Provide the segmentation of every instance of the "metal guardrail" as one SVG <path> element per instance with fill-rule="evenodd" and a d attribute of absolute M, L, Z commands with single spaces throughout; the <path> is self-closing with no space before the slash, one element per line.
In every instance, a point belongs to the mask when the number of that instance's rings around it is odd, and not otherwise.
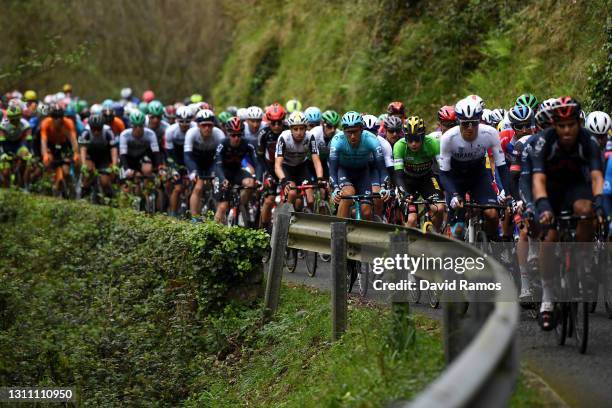
<path fill-rule="evenodd" d="M 513 298 L 514 283 L 501 264 L 488 256 L 483 271 L 469 270 L 461 277 L 467 280 L 501 282 L 501 291 L 472 293 L 470 298 L 464 300 L 471 301 L 468 315 L 459 312 L 460 306 L 456 301 L 443 303 L 443 332 L 446 361 L 448 365 L 443 374 L 430 385 L 412 401 L 395 403 L 393 407 L 487 407 L 507 405 L 515 384 L 519 368 L 515 335 L 519 319 L 518 303 L 507 300 Z M 293 212 L 291 206 L 283 206 L 275 212 L 275 225 L 272 236 L 272 253 L 267 282 L 264 317 L 270 319 L 278 307 L 284 255 L 286 247 L 332 255 L 332 319 L 333 323 L 332 338 L 339 338 L 346 328 L 346 258 L 370 263 L 373 257 L 388 254 L 390 238 L 393 234 L 401 233 L 410 256 L 483 256 L 475 247 L 435 234 L 425 234 L 418 230 L 387 224 Z M 439 271 L 416 271 L 416 276 L 432 281 L 440 282 L 457 277 Z"/>

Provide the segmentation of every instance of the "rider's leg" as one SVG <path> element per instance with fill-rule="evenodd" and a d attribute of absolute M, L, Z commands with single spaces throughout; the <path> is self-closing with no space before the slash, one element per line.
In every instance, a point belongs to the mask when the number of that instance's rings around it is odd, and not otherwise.
<path fill-rule="evenodd" d="M 249 176 L 243 178 L 241 183 L 243 187 L 247 187 L 240 192 L 240 204 L 245 207 L 249 202 L 254 192 L 255 182 L 255 178 Z"/>
<path fill-rule="evenodd" d="M 192 217 L 197 217 L 200 213 L 201 209 L 200 205 L 204 187 L 205 181 L 198 178 L 196 181 L 190 197 L 190 210 Z"/>
<path fill-rule="evenodd" d="M 228 208 L 228 201 L 219 201 L 217 205 L 217 210 L 215 216 L 215 221 L 221 224 L 223 224 L 225 220 L 225 216 Z"/>
<path fill-rule="evenodd" d="M 344 218 L 349 218 L 350 216 L 352 202 L 349 200 L 341 200 L 338 205 L 337 216 Z M 342 187 L 341 193 L 343 197 L 344 196 L 355 195 L 355 188 L 350 184 Z"/>

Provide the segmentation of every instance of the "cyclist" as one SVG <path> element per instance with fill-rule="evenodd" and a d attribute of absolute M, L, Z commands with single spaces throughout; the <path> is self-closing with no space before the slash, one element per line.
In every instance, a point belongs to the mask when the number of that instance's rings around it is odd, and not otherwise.
<path fill-rule="evenodd" d="M 183 190 L 183 179 L 187 174 L 187 170 L 184 158 L 184 148 L 186 135 L 188 130 L 196 126 L 191 117 L 191 111 L 187 106 L 182 106 L 177 109 L 176 115 L 177 119 L 175 123 L 170 125 L 167 130 L 165 136 L 165 147 L 168 157 L 167 163 L 174 169 L 174 184 L 169 199 L 169 205 L 168 214 L 171 216 L 176 216 L 179 202 L 179 197 Z"/>
<path fill-rule="evenodd" d="M 163 142 L 163 138 L 169 126 L 169 124 L 164 120 L 162 118 L 164 114 L 164 108 L 161 102 L 157 100 L 149 102 L 147 109 L 148 114 L 147 117 L 147 127 L 155 133 L 157 139 L 158 145 L 162 149 L 161 152 L 162 163 L 165 162 L 166 156 L 165 150 L 163 150 L 164 146 Z"/>
<path fill-rule="evenodd" d="M 318 182 L 324 181 L 323 176 L 323 169 L 320 160 L 317 144 L 314 135 L 306 132 L 307 120 L 304 114 L 299 111 L 294 111 L 288 118 L 289 129 L 284 131 L 279 137 L 277 142 L 275 156 L 275 172 L 283 189 L 287 202 L 295 206 L 298 195 L 298 190 L 292 189 L 302 184 L 315 184 L 308 164 L 308 159 L 312 160 Z M 311 188 L 306 191 L 306 197 L 307 205 L 312 209 L 314 202 L 314 194 Z"/>
<path fill-rule="evenodd" d="M 246 124 L 245 128 L 244 135 L 245 140 L 256 148 L 258 143 L 257 136 L 260 129 L 261 129 L 263 116 L 263 111 L 260 107 L 256 106 L 250 106 L 246 111 Z"/>
<path fill-rule="evenodd" d="M 286 107 L 285 105 L 286 110 L 289 114 L 293 113 L 295 111 L 301 111 L 302 107 L 302 105 L 300 101 L 296 99 L 292 99 L 288 101 L 287 100 Z"/>
<path fill-rule="evenodd" d="M 598 217 L 603 216 L 603 168 L 601 154 L 597 143 L 584 128 L 580 127 L 580 104 L 573 98 L 566 96 L 560 98 L 552 110 L 553 126 L 542 133 L 530 153 L 532 164 L 532 189 L 540 224 L 545 226 L 553 224 L 554 217 L 564 210 L 568 210 L 579 216 L 591 216 L 594 210 Z M 540 325 L 545 330 L 552 330 L 555 325 L 552 319 L 553 303 L 553 293 L 552 281 L 557 262 L 553 252 L 542 246 L 539 259 L 542 278 L 542 299 Z M 578 221 L 576 232 L 576 242 L 592 242 L 594 234 L 594 225 L 591 219 Z M 554 242 L 558 240 L 557 231 L 553 227 L 544 237 L 544 242 Z M 590 265 L 588 261 L 584 265 L 585 276 L 590 276 Z M 589 254 L 585 252 L 581 259 L 589 259 Z M 583 251 L 588 248 L 577 249 Z"/>
<path fill-rule="evenodd" d="M 102 115 L 104 124 L 109 126 L 116 137 L 117 137 L 124 131 L 126 127 L 122 119 L 116 115 L 114 104 L 110 103 L 112 104 L 103 105 L 102 111 Z"/>
<path fill-rule="evenodd" d="M 83 196 L 88 194 L 85 191 L 89 189 L 94 179 L 94 175 L 96 171 L 100 173 L 100 185 L 107 196 L 112 196 L 111 172 L 118 166 L 118 141 L 110 127 L 104 124 L 104 118 L 100 115 L 94 115 L 89 118 L 88 124 L 78 140 L 80 147 L 81 156 L 84 162 L 81 171 L 83 178 L 82 182 Z"/>
<path fill-rule="evenodd" d="M 308 107 L 304 112 L 307 122 L 307 130 L 310 130 L 317 126 L 321 125 L 321 110 L 317 107 L 312 106 L 314 107 Z"/>
<path fill-rule="evenodd" d="M 78 146 L 76 130 L 72 121 L 64 117 L 64 109 L 58 104 L 53 104 L 50 108 L 49 116 L 42 121 L 41 126 L 41 152 L 44 166 L 49 170 L 54 169 L 61 166 L 62 176 L 65 180 L 70 174 L 70 154 L 75 166 L 80 166 L 80 157 L 78 151 Z M 54 180 L 54 189 L 58 191 L 61 178 Z"/>
<path fill-rule="evenodd" d="M 22 117 L 23 112 L 19 103 L 11 103 L 6 111 L 6 120 L 0 122 L 0 168 L 2 172 L 2 186 L 6 188 L 10 186 L 11 173 L 18 172 L 20 176 L 18 179 L 22 188 L 29 184 L 30 167 L 28 163 L 31 157 L 31 147 L 27 147 L 31 142 L 31 138 L 32 130 L 28 121 Z"/>
<path fill-rule="evenodd" d="M 386 170 L 383 174 L 377 170 L 374 154 L 370 161 L 370 173 L 372 181 L 372 193 L 379 193 L 383 191 L 383 186 L 385 183 L 389 189 L 393 183 L 393 169 L 394 165 L 393 158 L 393 146 L 399 138 L 403 136 L 402 127 L 402 120 L 396 116 L 389 115 L 383 119 L 384 136 L 376 135 L 381 146 L 383 154 Z M 391 197 L 385 193 L 385 198 L 374 198 L 375 213 L 381 218 L 383 209 L 383 201 Z"/>
<path fill-rule="evenodd" d="M 348 200 L 341 200 L 342 196 L 358 194 L 363 195 L 370 195 L 372 187 L 369 162 L 372 154 L 374 154 L 377 170 L 382 173 L 386 171 L 382 149 L 378 140 L 374 134 L 363 129 L 363 119 L 360 113 L 349 111 L 343 115 L 342 120 L 343 131 L 334 136 L 330 144 L 330 154 L 329 161 L 330 179 L 333 189 L 332 198 L 338 206 L 337 216 L 347 218 L 350 214 L 350 204 Z M 371 219 L 371 213 L 370 204 L 362 203 L 362 212 L 364 219 Z"/>
<path fill-rule="evenodd" d="M 449 218 L 453 235 L 459 238 L 463 236 L 464 224 L 464 216 L 463 205 L 465 194 L 469 192 L 472 200 L 480 204 L 493 204 L 506 201 L 506 195 L 503 187 L 508 185 L 508 172 L 497 131 L 488 125 L 480 124 L 480 120 L 482 113 L 482 103 L 476 98 L 466 98 L 455 104 L 455 112 L 460 124 L 448 130 L 442 137 L 440 143 L 440 179 L 446 194 L 447 205 L 451 207 Z M 496 209 L 489 209 L 484 211 L 486 233 L 490 241 L 498 241 L 497 233 L 498 215 Z M 501 177 L 502 184 L 497 198 L 492 186 L 492 177 L 486 166 L 487 149 L 492 149 L 496 168 Z"/>
<path fill-rule="evenodd" d="M 201 198 L 207 181 L 202 178 L 212 176 L 215 169 L 215 157 L 217 149 L 225 138 L 225 136 L 222 131 L 214 126 L 214 115 L 212 111 L 206 109 L 200 111 L 196 116 L 195 121 L 198 127 L 193 127 L 188 130 L 185 136 L 184 151 L 184 161 L 189 171 L 189 178 L 195 185 L 190 198 L 190 210 L 192 217 L 192 221 L 197 221 L 197 217 L 200 213 L 201 209 Z"/>
<path fill-rule="evenodd" d="M 169 125 L 175 124 L 176 120 L 176 109 L 174 105 L 167 105 L 164 109 L 164 118 Z"/>
<path fill-rule="evenodd" d="M 278 180 L 274 168 L 276 147 L 279 136 L 285 130 L 284 123 L 286 112 L 281 104 L 275 103 L 266 109 L 265 114 L 268 126 L 261 129 L 258 133 L 257 154 L 261 167 L 265 170 L 263 181 L 263 195 L 264 199 L 261 210 L 261 215 L 260 224 L 262 228 L 268 228 L 271 220 L 271 211 L 274 205 Z"/>
<path fill-rule="evenodd" d="M 608 140 L 608 136 L 609 132 L 612 128 L 612 121 L 610 117 L 607 113 L 600 111 L 593 111 L 586 116 L 585 125 L 586 129 L 590 131 L 596 138 L 602 151 L 606 152 L 605 151 Z"/>
<path fill-rule="evenodd" d="M 378 134 L 378 131 L 380 124 L 381 123 L 377 117 L 373 115 L 372 115 L 367 114 L 363 115 L 364 126 L 364 130 L 366 130 L 374 134 Z M 379 134 L 380 135 L 384 137 L 384 134 Z"/>
<path fill-rule="evenodd" d="M 457 118 L 455 113 L 454 106 L 447 105 L 440 108 L 437 113 L 438 121 L 438 129 L 428 135 L 440 141 L 441 136 L 447 131 L 451 128 L 457 125 Z M 433 166 L 437 167 L 437 161 Z"/>
<path fill-rule="evenodd" d="M 323 178 L 328 181 L 329 175 L 328 159 L 329 157 L 329 145 L 333 137 L 338 133 L 338 127 L 340 123 L 340 116 L 336 111 L 328 110 L 321 115 L 322 121 L 322 125 L 315 127 L 309 131 L 315 138 L 317 144 L 317 148 L 319 152 L 319 156 L 323 170 Z M 312 175 L 315 173 L 315 169 L 311 166 L 310 170 Z"/>
<path fill-rule="evenodd" d="M 255 159 L 255 148 L 244 140 L 244 125 L 238 117 L 232 117 L 227 123 L 228 137 L 221 142 L 217 148 L 215 159 L 216 164 L 215 168 L 221 188 L 217 201 L 218 201 L 217 210 L 215 220 L 220 223 L 224 222 L 226 213 L 229 205 L 229 189 L 234 185 L 245 187 L 240 193 L 240 205 L 242 209 L 241 213 L 246 213 L 246 207 L 253 194 L 256 180 L 260 177 L 261 173 L 260 167 Z M 242 167 L 241 163 L 245 155 L 250 163 L 256 163 L 256 175 L 254 176 Z"/>
<path fill-rule="evenodd" d="M 379 135 L 385 134 L 384 124 L 384 120 L 391 116 L 394 116 L 402 120 L 402 125 L 406 118 L 406 112 L 405 107 L 403 103 L 399 101 L 395 101 L 390 103 L 387 107 L 386 115 L 383 117 L 379 117 L 380 126 L 378 132 Z"/>
<path fill-rule="evenodd" d="M 143 92 L 142 98 L 142 102 L 147 103 L 147 104 L 151 102 L 155 99 L 155 95 L 153 91 L 151 90 L 147 90 Z"/>
<path fill-rule="evenodd" d="M 414 116 L 407 119 L 404 129 L 405 137 L 396 142 L 393 148 L 393 153 L 395 173 L 395 183 L 398 187 L 401 195 L 407 199 L 408 209 L 408 217 L 406 221 L 406 226 L 415 227 L 418 223 L 416 207 L 411 202 L 420 196 L 427 200 L 437 201 L 442 198 L 442 192 L 433 173 L 433 166 L 440 153 L 440 141 L 433 136 L 425 135 L 426 129 L 423 119 L 419 117 Z M 439 232 L 446 207 L 442 204 L 434 204 L 430 209 L 434 226 Z"/>

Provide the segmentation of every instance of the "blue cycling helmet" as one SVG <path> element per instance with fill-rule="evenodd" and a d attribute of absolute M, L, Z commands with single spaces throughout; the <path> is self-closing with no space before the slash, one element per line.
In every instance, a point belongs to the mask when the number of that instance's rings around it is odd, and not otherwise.
<path fill-rule="evenodd" d="M 350 127 L 354 127 L 356 126 L 363 127 L 363 123 L 364 124 L 362 115 L 360 113 L 353 111 L 349 111 L 344 114 L 342 118 L 341 123 L 343 128 Z"/>
<path fill-rule="evenodd" d="M 76 116 L 76 110 L 73 104 L 68 104 L 65 109 L 64 111 L 64 115 L 69 117 L 73 117 Z"/>
<path fill-rule="evenodd" d="M 102 108 L 105 109 L 112 109 L 113 107 L 113 101 L 110 99 L 105 99 L 102 104 Z"/>
<path fill-rule="evenodd" d="M 308 107 L 304 112 L 306 119 L 309 124 L 320 124 L 321 120 L 321 112 L 319 108 L 317 107 Z"/>
<path fill-rule="evenodd" d="M 119 102 L 115 102 L 113 105 L 113 109 L 115 114 L 115 116 L 122 117 L 124 117 L 123 116 L 125 112 L 124 106 L 120 103 Z"/>
<path fill-rule="evenodd" d="M 529 106 L 523 105 L 515 105 L 508 113 L 508 117 L 512 125 L 515 125 L 525 123 L 531 123 L 533 118 L 533 110 Z"/>

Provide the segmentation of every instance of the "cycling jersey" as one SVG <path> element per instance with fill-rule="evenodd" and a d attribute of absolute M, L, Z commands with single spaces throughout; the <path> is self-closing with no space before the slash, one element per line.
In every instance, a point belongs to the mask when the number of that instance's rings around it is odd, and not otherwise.
<path fill-rule="evenodd" d="M 113 119 L 110 124 L 111 129 L 112 131 L 115 135 L 119 135 L 124 131 L 126 127 L 123 121 L 123 120 L 118 117 L 113 117 Z"/>
<path fill-rule="evenodd" d="M 440 130 L 436 130 L 427 135 L 428 136 L 435 139 L 439 141 L 442 135 L 442 131 Z"/>
<path fill-rule="evenodd" d="M 245 140 L 241 138 L 240 143 L 237 147 L 231 146 L 230 139 L 226 139 L 221 142 L 217 148 L 215 159 L 216 165 L 215 169 L 220 182 L 222 182 L 226 179 L 231 181 L 235 180 L 234 175 L 241 173 L 242 167 L 242 159 L 246 156 L 249 161 L 253 163 L 258 163 L 255 159 L 255 148 Z M 259 180 L 261 176 L 261 168 L 258 164 L 256 167 L 256 176 Z"/>
<path fill-rule="evenodd" d="M 149 127 L 149 122 L 147 117 L 146 127 L 153 131 L 155 134 L 157 139 L 158 145 L 159 146 L 163 146 L 163 138 L 167 129 L 170 125 L 164 120 L 160 120 L 158 127 L 154 129 Z"/>
<path fill-rule="evenodd" d="M 297 142 L 292 135 L 290 130 L 285 130 L 279 136 L 276 147 L 275 157 L 283 157 L 283 164 L 287 166 L 294 167 L 306 162 L 310 156 L 314 154 L 318 155 L 318 150 L 314 135 L 306 133 L 303 140 L 301 142 Z"/>
<path fill-rule="evenodd" d="M 270 127 L 260 129 L 257 136 L 258 140 L 257 154 L 260 158 L 260 160 L 265 167 L 267 173 L 275 177 L 274 165 L 274 161 L 277 143 L 280 133 L 276 134 L 272 131 Z"/>
<path fill-rule="evenodd" d="M 80 136 L 78 140 L 79 145 L 86 148 L 87 154 L 86 159 L 93 161 L 96 168 L 106 168 L 112 163 L 111 150 L 117 147 L 118 143 L 117 139 L 112 131 L 111 127 L 104 125 L 102 130 L 98 133 L 97 137 L 92 131 L 88 125 Z"/>
<path fill-rule="evenodd" d="M 329 146 L 331 141 L 334 136 L 340 133 L 340 131 L 336 131 L 336 133 L 330 138 L 326 139 L 324 131 L 323 126 L 319 125 L 308 131 L 307 136 L 309 133 L 314 136 L 321 161 L 321 163 L 327 168 L 327 163 L 329 156 Z"/>
<path fill-rule="evenodd" d="M 440 177 L 445 190 L 451 196 L 459 192 L 457 183 L 463 184 L 465 189 L 470 190 L 466 186 L 491 182 L 490 172 L 487 171 L 485 163 L 488 149 L 492 149 L 495 164 L 501 180 L 500 190 L 508 185 L 508 173 L 504 155 L 499 140 L 498 133 L 493 127 L 479 123 L 477 137 L 471 142 L 466 141 L 461 134 L 460 125 L 449 129 L 442 137 L 440 144 Z M 490 195 L 487 191 L 486 200 L 490 202 Z"/>
<path fill-rule="evenodd" d="M 180 125 L 177 123 L 170 125 L 166 131 L 165 138 L 165 147 L 168 152 L 169 157 L 173 159 L 176 164 L 183 166 L 184 164 L 184 148 L 187 131 L 192 128 L 196 127 L 196 124 L 194 122 L 190 122 L 189 127 L 185 132 L 182 131 Z"/>
<path fill-rule="evenodd" d="M 62 118 L 61 126 L 59 128 L 55 126 L 54 119 L 49 116 L 42 121 L 41 128 L 41 140 L 46 140 L 49 145 L 61 145 L 67 143 L 73 135 L 76 139 L 76 131 L 73 122 L 67 118 Z"/>
<path fill-rule="evenodd" d="M 0 125 L 0 153 L 9 153 L 15 155 L 22 149 L 26 149 L 30 150 L 32 137 L 31 134 L 31 129 L 28 121 L 22 118 L 20 121 L 18 126 L 14 126 L 9 120 L 3 121 Z"/>
<path fill-rule="evenodd" d="M 250 128 L 246 122 L 245 124 L 244 131 L 244 135 L 243 137 L 246 141 L 252 145 L 253 145 L 257 152 L 258 147 L 259 137 L 262 130 L 268 126 L 264 123 L 262 121 L 259 128 L 255 133 L 251 132 Z"/>
<path fill-rule="evenodd" d="M 511 141 L 506 144 L 506 156 L 509 161 L 510 167 L 509 169 L 510 173 L 510 183 L 509 187 L 512 197 L 520 197 L 520 191 L 519 184 L 520 182 L 522 154 L 526 144 L 532 135 L 525 135 L 519 139 Z"/>
<path fill-rule="evenodd" d="M 339 176 L 339 169 L 347 169 L 351 170 L 364 169 L 369 169 L 370 156 L 374 153 L 375 163 L 378 170 L 382 175 L 386 171 L 382 149 L 376 135 L 363 129 L 359 145 L 355 149 L 351 146 L 344 132 L 340 132 L 334 136 L 330 144 L 330 149 L 329 166 L 331 183 L 334 188 L 338 188 L 340 183 Z M 358 184 L 366 185 L 366 181 L 361 181 Z"/>
<path fill-rule="evenodd" d="M 393 147 L 394 169 L 399 172 L 403 170 L 399 175 L 402 173 L 409 177 L 416 178 L 429 175 L 432 171 L 433 164 L 440 153 L 440 142 L 433 137 L 428 135 L 424 139 L 421 148 L 416 152 L 411 150 L 405 138 L 398 140 Z"/>
<path fill-rule="evenodd" d="M 190 171 L 198 171 L 200 176 L 210 175 L 214 169 L 216 150 L 224 140 L 228 140 L 220 129 L 213 127 L 211 135 L 205 138 L 201 134 L 200 128 L 195 126 L 186 131 L 184 146 L 184 162 Z"/>
<path fill-rule="evenodd" d="M 123 131 L 119 138 L 119 152 L 122 166 L 125 168 L 131 168 L 135 170 L 139 170 L 135 162 L 140 160 L 151 154 L 154 167 L 158 165 L 160 161 L 160 151 L 155 134 L 153 131 L 147 128 L 143 128 L 143 134 L 139 138 L 133 135 L 134 129 L 130 128 Z M 131 159 L 129 164 L 127 159 Z"/>

